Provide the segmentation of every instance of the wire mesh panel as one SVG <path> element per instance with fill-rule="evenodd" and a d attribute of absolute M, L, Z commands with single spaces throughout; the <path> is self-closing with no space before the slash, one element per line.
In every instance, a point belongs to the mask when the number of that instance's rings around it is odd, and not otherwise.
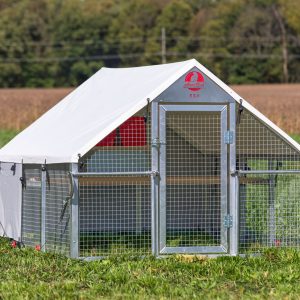
<path fill-rule="evenodd" d="M 300 223 L 299 215 L 300 203 L 299 199 L 300 187 L 300 174 L 294 173 L 287 174 L 286 172 L 297 171 L 300 173 L 300 153 L 249 112 L 245 110 L 240 117 L 240 122 L 237 126 L 237 168 L 242 174 L 239 179 L 240 215 L 240 252 L 256 252 L 266 247 L 299 247 Z"/>
<path fill-rule="evenodd" d="M 32 246 L 40 245 L 41 239 L 41 170 L 40 166 L 28 165 L 23 165 L 24 183 L 23 191 L 22 212 L 22 241 L 25 245 Z"/>
<path fill-rule="evenodd" d="M 151 249 L 151 198 L 150 175 L 142 176 L 138 174 L 149 172 L 151 168 L 151 124 L 149 108 L 146 108 L 127 120 L 102 140 L 86 155 L 80 161 L 79 171 L 83 174 L 79 177 L 79 203 L 80 225 L 80 256 L 84 257 L 91 256 L 105 256 L 112 253 L 132 252 L 137 253 L 148 253 Z M 85 176 L 84 173 L 99 173 L 95 176 Z M 139 173 L 136 175 L 131 173 Z"/>
<path fill-rule="evenodd" d="M 113 253 L 124 253 L 128 252 L 141 253 L 148 253 L 151 249 L 151 207 L 150 180 L 149 176 L 112 176 L 108 177 L 100 176 L 98 177 L 80 177 L 79 181 L 80 191 L 80 256 L 104 256 Z"/>
<path fill-rule="evenodd" d="M 258 252 L 264 248 L 271 247 L 300 247 L 300 171 L 299 174 L 271 174 L 265 175 L 249 174 L 240 178 L 240 205 L 241 209 L 240 220 L 240 250 L 242 253 L 247 252 Z"/>
<path fill-rule="evenodd" d="M 257 118 L 248 111 L 244 110 L 240 118 L 240 122 L 237 126 L 237 170 L 288 170 L 293 169 L 295 170 L 300 169 L 300 153 L 292 147 L 265 125 L 260 122 Z M 269 164 L 270 160 L 272 160 L 273 164 Z"/>
<path fill-rule="evenodd" d="M 188 112 L 166 111 L 166 247 L 220 246 L 222 242 L 221 217 L 222 213 L 221 198 L 221 144 L 222 138 L 221 118 L 219 112 Z M 227 173 L 225 165 L 225 175 Z"/>
<path fill-rule="evenodd" d="M 151 170 L 151 121 L 149 109 L 146 108 L 127 120 L 96 145 L 91 151 L 80 160 L 80 172 L 138 172 Z"/>
<path fill-rule="evenodd" d="M 69 165 L 65 164 L 47 165 L 47 171 L 46 205 L 45 234 L 45 249 L 68 255 L 70 250 L 70 206 L 72 187 L 71 179 L 69 173 Z"/>

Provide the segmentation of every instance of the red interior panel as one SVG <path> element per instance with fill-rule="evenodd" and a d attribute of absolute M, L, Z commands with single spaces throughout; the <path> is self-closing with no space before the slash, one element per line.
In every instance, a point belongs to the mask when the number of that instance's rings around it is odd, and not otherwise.
<path fill-rule="evenodd" d="M 134 116 L 125 121 L 119 128 L 119 133 L 115 130 L 108 135 L 95 146 L 116 146 L 116 140 L 118 139 L 121 146 L 127 147 L 130 146 L 146 146 L 146 126 L 145 122 L 144 117 Z M 119 134 L 118 138 L 117 134 Z"/>

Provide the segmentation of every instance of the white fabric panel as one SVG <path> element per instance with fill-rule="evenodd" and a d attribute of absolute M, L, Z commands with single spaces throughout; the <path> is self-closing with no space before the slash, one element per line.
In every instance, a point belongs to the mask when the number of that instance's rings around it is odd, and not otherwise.
<path fill-rule="evenodd" d="M 145 67 L 115 69 L 103 68 L 76 89 L 0 150 L 0 161 L 11 162 L 38 163 L 51 163 L 78 162 L 78 153 L 82 156 L 109 133 L 146 105 L 148 97 L 152 101 L 179 78 L 192 68 L 196 67 L 236 100 L 240 103 L 241 97 L 204 67 L 194 59 L 183 62 Z M 292 146 L 300 151 L 300 145 L 291 138 L 244 100 L 243 105 Z"/>
<path fill-rule="evenodd" d="M 12 238 L 16 240 L 20 240 L 21 234 L 21 214 L 22 192 L 22 188 L 20 178 L 22 175 L 21 164 L 15 164 L 15 172 L 11 169 L 14 164 L 10 163 L 1 163 L 0 178 L 0 236 L 4 235 L 8 237 Z"/>
<path fill-rule="evenodd" d="M 185 62 L 145 67 L 114 69 L 103 68 L 94 75 L 31 125 L 0 150 L 0 161 L 15 162 L 33 163 L 43 163 L 46 158 L 47 163 L 78 162 L 78 154 L 83 155 L 98 142 L 128 118 L 147 104 L 147 97 L 152 100 L 171 84 L 179 77 L 193 67 L 194 59 Z"/>

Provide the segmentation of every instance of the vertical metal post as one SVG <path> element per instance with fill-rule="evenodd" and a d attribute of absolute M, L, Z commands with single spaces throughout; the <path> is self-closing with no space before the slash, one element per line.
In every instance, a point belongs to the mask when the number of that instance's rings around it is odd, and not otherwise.
<path fill-rule="evenodd" d="M 46 202 L 46 187 L 47 181 L 46 167 L 47 166 L 43 165 L 41 167 L 41 250 L 45 252 L 46 246 Z"/>
<path fill-rule="evenodd" d="M 225 217 L 228 213 L 228 176 L 227 178 L 228 172 L 228 147 L 226 143 L 225 145 L 224 138 L 225 132 L 227 131 L 228 125 L 228 111 L 226 106 L 221 112 L 220 116 L 221 120 L 220 124 L 221 126 L 220 133 L 221 131 L 221 137 L 220 169 L 220 173 L 217 175 L 221 176 L 220 186 L 221 192 L 221 216 L 220 214 L 221 220 L 221 224 L 220 228 L 221 232 L 221 244 L 224 248 L 228 249 L 228 230 L 224 225 L 224 221 L 223 221 Z"/>
<path fill-rule="evenodd" d="M 160 175 L 159 198 L 159 210 L 158 215 L 159 231 L 159 244 L 158 242 L 159 252 L 160 252 L 166 247 L 167 235 L 167 215 L 166 206 L 167 198 L 166 200 L 167 194 L 166 163 L 167 159 L 166 152 L 166 111 L 164 107 L 160 105 L 159 110 L 159 169 Z"/>
<path fill-rule="evenodd" d="M 151 232 L 152 250 L 152 254 L 156 256 L 159 254 L 158 244 L 159 238 L 158 234 L 158 230 L 159 224 L 158 226 L 159 214 L 158 206 L 159 198 L 159 181 L 160 177 L 159 175 L 155 176 L 153 175 L 151 178 Z M 152 147 L 151 151 L 152 163 L 152 171 L 159 171 L 159 149 L 156 143 L 152 142 L 159 140 L 159 134 L 158 111 L 158 102 L 152 102 L 151 113 L 151 129 Z"/>
<path fill-rule="evenodd" d="M 23 242 L 23 234 L 24 216 L 24 194 L 25 180 L 26 180 L 25 176 L 25 172 L 23 162 L 23 158 L 22 160 L 21 165 L 20 169 L 21 168 L 20 172 L 21 176 L 20 180 L 21 186 L 20 192 L 21 206 L 21 226 L 20 237 L 19 241 L 22 242 Z"/>
<path fill-rule="evenodd" d="M 78 204 L 79 206 L 78 183 L 78 177 L 76 176 L 74 177 L 73 178 L 73 196 L 71 204 L 71 237 L 70 254 L 71 258 L 78 258 L 79 256 L 79 209 Z M 77 173 L 78 171 L 78 164 L 76 163 L 72 163 L 71 168 L 72 173 Z"/>
<path fill-rule="evenodd" d="M 234 132 L 233 137 L 233 141 L 229 147 L 229 164 L 230 176 L 229 174 L 230 186 L 229 198 L 230 204 L 230 213 L 232 217 L 232 226 L 230 229 L 230 254 L 234 256 L 238 254 L 239 230 L 239 204 L 238 181 L 238 176 L 233 176 L 233 174 L 236 174 L 236 103 L 229 103 L 229 125 L 230 131 Z"/>
<path fill-rule="evenodd" d="M 271 174 L 269 176 L 269 214 L 268 218 L 269 222 L 268 226 L 269 236 L 269 246 L 274 246 L 275 241 L 276 237 L 276 226 L 275 217 L 276 219 L 275 212 L 275 176 L 277 175 Z M 268 160 L 268 170 L 273 170 L 273 160 L 269 159 L 271 160 Z"/>

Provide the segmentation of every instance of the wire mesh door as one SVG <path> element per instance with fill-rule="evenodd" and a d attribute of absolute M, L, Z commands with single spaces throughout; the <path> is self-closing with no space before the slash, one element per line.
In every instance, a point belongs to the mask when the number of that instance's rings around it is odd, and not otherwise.
<path fill-rule="evenodd" d="M 223 105 L 161 105 L 159 110 L 160 166 L 160 176 L 159 223 L 159 246 L 161 254 L 168 253 L 222 253 L 227 252 L 227 228 L 226 224 L 227 208 L 227 146 L 224 139 L 227 128 L 227 108 Z"/>

